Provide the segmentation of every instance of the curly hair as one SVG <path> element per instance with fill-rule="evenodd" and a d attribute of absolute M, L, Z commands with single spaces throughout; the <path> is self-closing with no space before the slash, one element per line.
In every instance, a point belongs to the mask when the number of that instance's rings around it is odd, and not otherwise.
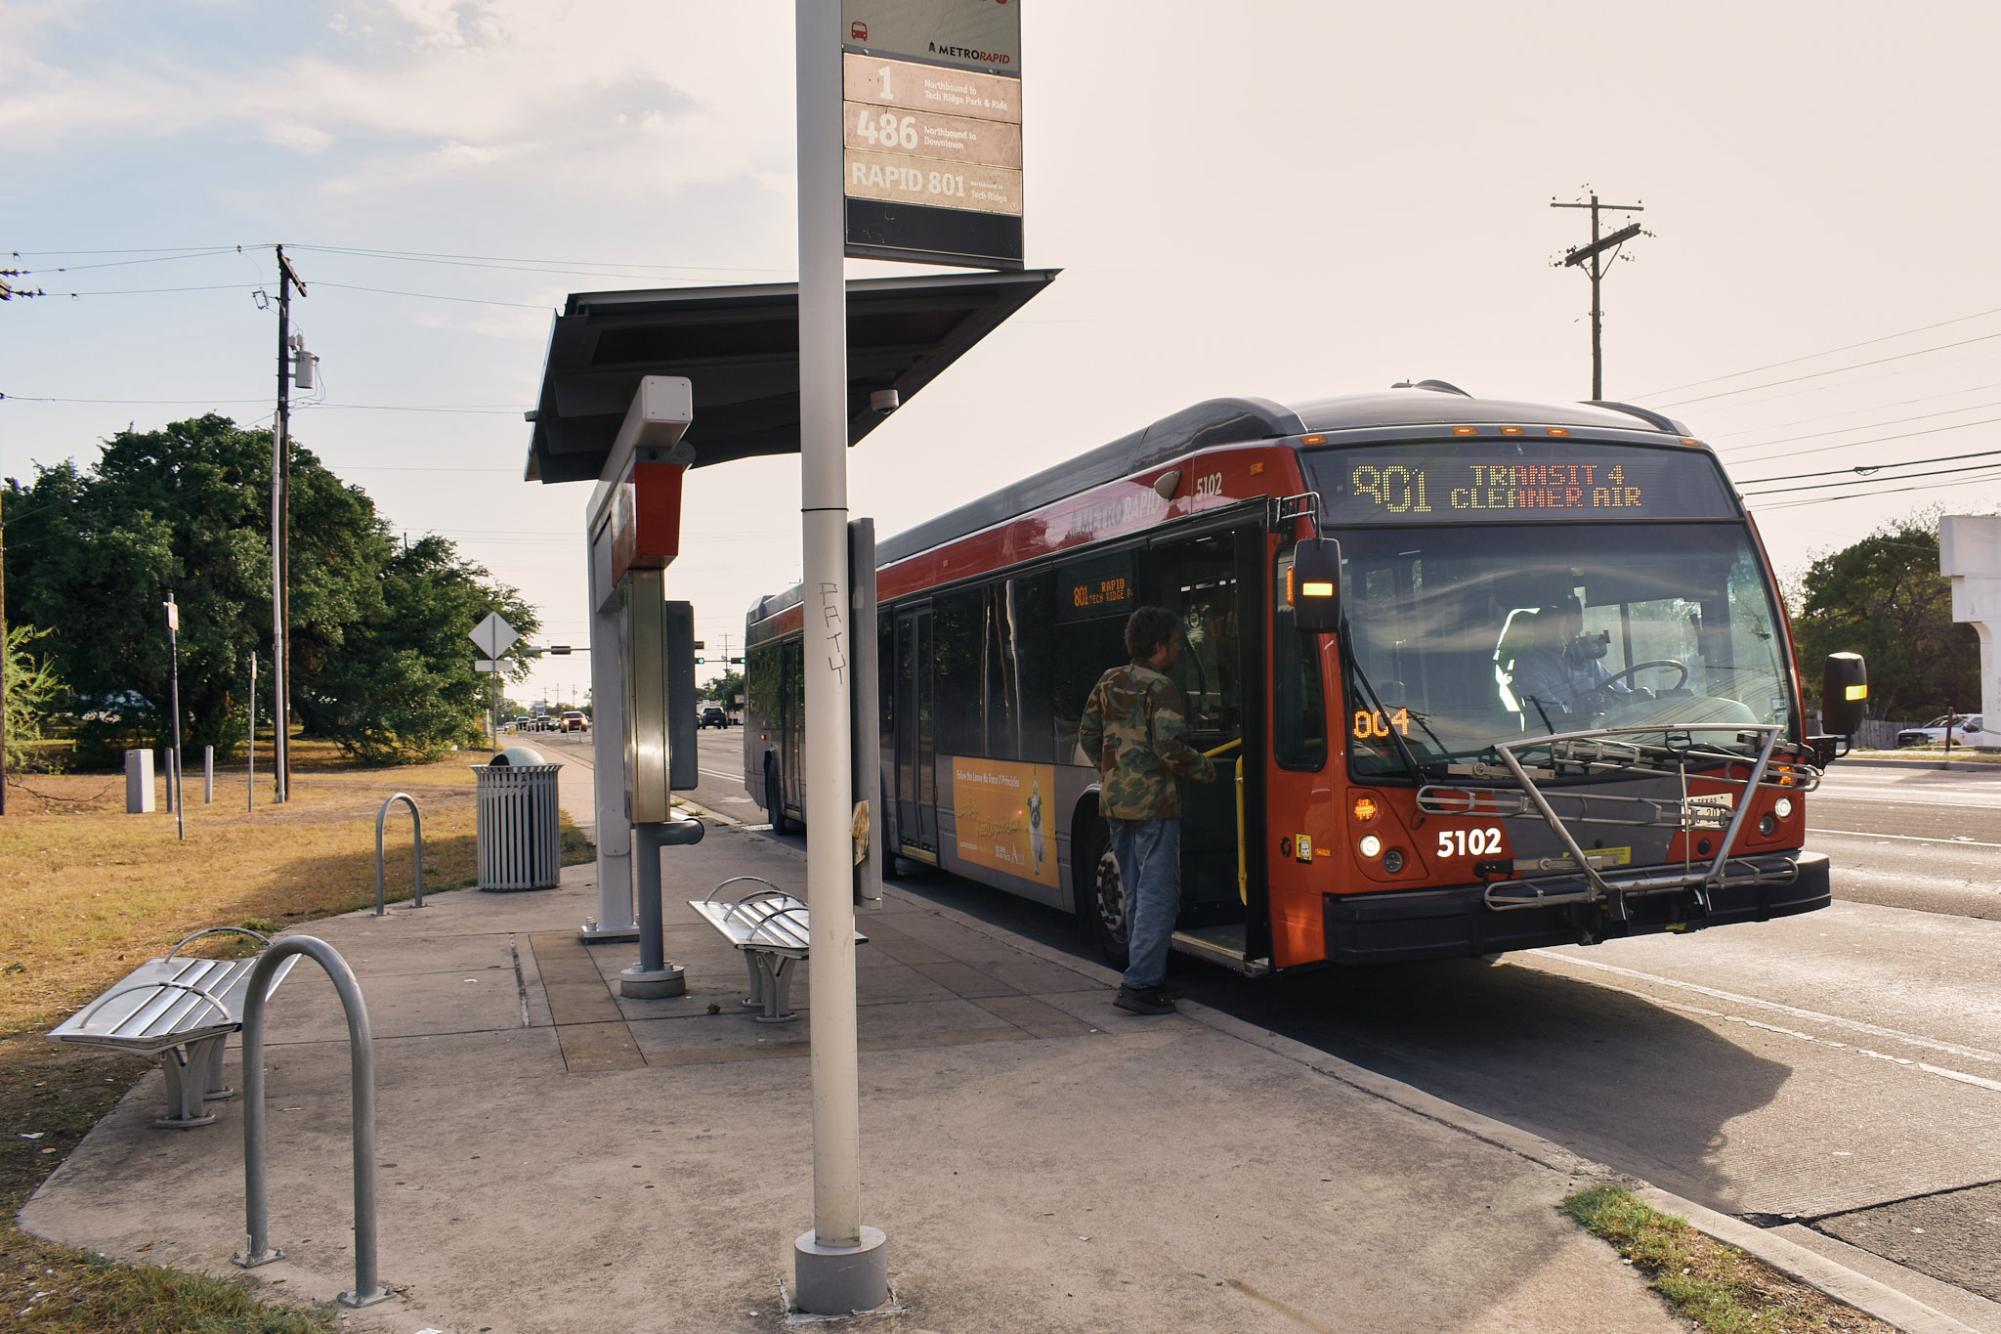
<path fill-rule="evenodd" d="M 1133 661 L 1145 661 L 1163 646 L 1173 641 L 1178 629 L 1177 619 L 1171 611 L 1163 607 L 1148 605 L 1137 608 L 1128 619 L 1124 631 L 1124 644 Z"/>

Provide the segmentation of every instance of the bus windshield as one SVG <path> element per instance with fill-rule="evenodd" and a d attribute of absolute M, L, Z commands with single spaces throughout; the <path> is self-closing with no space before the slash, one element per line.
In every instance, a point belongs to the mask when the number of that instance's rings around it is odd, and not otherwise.
<path fill-rule="evenodd" d="M 1553 524 L 1358 528 L 1343 531 L 1344 610 L 1349 629 L 1348 731 L 1357 774 L 1407 773 L 1406 750 L 1424 769 L 1491 760 L 1495 742 L 1601 727 L 1669 730 L 1700 724 L 1781 724 L 1792 734 L 1796 705 L 1782 631 L 1761 562 L 1743 523 L 1571 523 Z M 1699 734 L 1705 746 L 1754 751 L 1748 739 L 1724 731 Z"/>

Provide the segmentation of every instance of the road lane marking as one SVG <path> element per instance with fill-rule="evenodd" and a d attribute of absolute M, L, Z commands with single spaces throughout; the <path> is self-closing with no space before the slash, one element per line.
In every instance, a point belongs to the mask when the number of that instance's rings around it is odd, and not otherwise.
<path fill-rule="evenodd" d="M 1965 848 L 2001 848 L 2001 842 L 1986 842 L 1948 838 L 1889 834 L 1850 830 L 1817 828 L 1809 827 L 1806 832 L 1810 834 L 1831 834 L 1867 838 L 1923 843 Z"/>
<path fill-rule="evenodd" d="M 699 768 L 699 772 L 709 776 L 734 782 L 741 786 L 743 781 L 743 775 L 739 773 L 722 772 L 706 768 Z"/>
<path fill-rule="evenodd" d="M 1814 1045 L 1855 1053 L 1863 1057 L 1912 1069 L 1976 1087 L 2001 1093 L 2001 1082 L 1912 1059 L 1810 1034 L 1783 1026 L 1715 1010 L 1688 1002 L 1652 996 L 1641 991 L 1600 983 L 1607 989 L 1680 1012 L 1728 1024 L 1735 1024 Z"/>
<path fill-rule="evenodd" d="M 1973 1060 L 2001 1064 L 2001 1054 L 1908 1033 L 1878 1025 L 1672 979 L 1618 966 L 1558 953 L 1548 949 L 1534 949 L 1527 953 L 1560 963 L 1604 972 L 1639 981 L 1706 996 L 1717 1000 L 1759 1008 Z"/>

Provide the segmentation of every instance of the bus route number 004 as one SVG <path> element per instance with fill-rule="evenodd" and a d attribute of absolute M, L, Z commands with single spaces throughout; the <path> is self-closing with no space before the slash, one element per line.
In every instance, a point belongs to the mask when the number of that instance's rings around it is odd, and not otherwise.
<path fill-rule="evenodd" d="M 856 134 L 861 140 L 879 149 L 913 151 L 919 146 L 920 138 L 917 119 L 914 115 L 899 115 L 893 111 L 885 110 L 877 112 L 863 106 L 857 113 Z M 885 83 L 889 74 L 884 70 Z"/>
<path fill-rule="evenodd" d="M 1352 469 L 1350 481 L 1352 495 L 1357 499 L 1370 501 L 1390 513 L 1429 513 L 1433 510 L 1428 498 L 1428 483 L 1425 471 L 1398 465 L 1381 466 L 1361 464 Z"/>

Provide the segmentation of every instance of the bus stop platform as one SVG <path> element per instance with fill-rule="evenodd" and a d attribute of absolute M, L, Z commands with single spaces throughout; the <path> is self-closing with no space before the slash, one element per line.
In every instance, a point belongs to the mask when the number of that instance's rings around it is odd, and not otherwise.
<path fill-rule="evenodd" d="M 871 939 L 859 955 L 864 1220 L 887 1231 L 896 1307 L 861 1324 L 900 1331 L 1669 1331 L 1680 1327 L 1613 1251 L 1557 1213 L 1557 1202 L 1597 1170 L 1501 1124 L 1430 1113 L 1423 1095 L 1202 1008 L 1145 1020 L 1112 1009 L 1115 974 L 891 889 L 859 922 Z M 620 999 L 615 981 L 637 947 L 580 944 L 575 926 L 596 904 L 591 865 L 567 868 L 559 889 L 537 894 L 437 893 L 423 909 L 347 915 L 303 926 L 345 954 L 366 993 L 379 1057 L 380 1273 L 397 1300 L 341 1316 L 343 1329 L 413 1333 L 782 1330 L 793 1239 L 811 1218 L 807 1023 L 762 1024 L 743 1006 L 744 961 L 685 905 L 730 875 L 755 875 L 803 895 L 805 865 L 784 845 L 742 828 L 716 827 L 701 845 L 666 852 L 668 958 L 687 967 L 688 994 L 663 1001 Z M 151 1073 L 99 1124 L 21 1213 L 30 1232 L 109 1255 L 226 1275 L 243 1238 L 242 1106 L 229 1101 L 212 1127 L 173 1135 L 150 1127 L 162 1076 Z M 335 991 L 318 970 L 301 970 L 271 1001 L 268 1032 L 270 1239 L 286 1256 L 250 1274 L 268 1300 L 324 1303 L 349 1284 L 352 1272 L 348 1055 Z"/>

